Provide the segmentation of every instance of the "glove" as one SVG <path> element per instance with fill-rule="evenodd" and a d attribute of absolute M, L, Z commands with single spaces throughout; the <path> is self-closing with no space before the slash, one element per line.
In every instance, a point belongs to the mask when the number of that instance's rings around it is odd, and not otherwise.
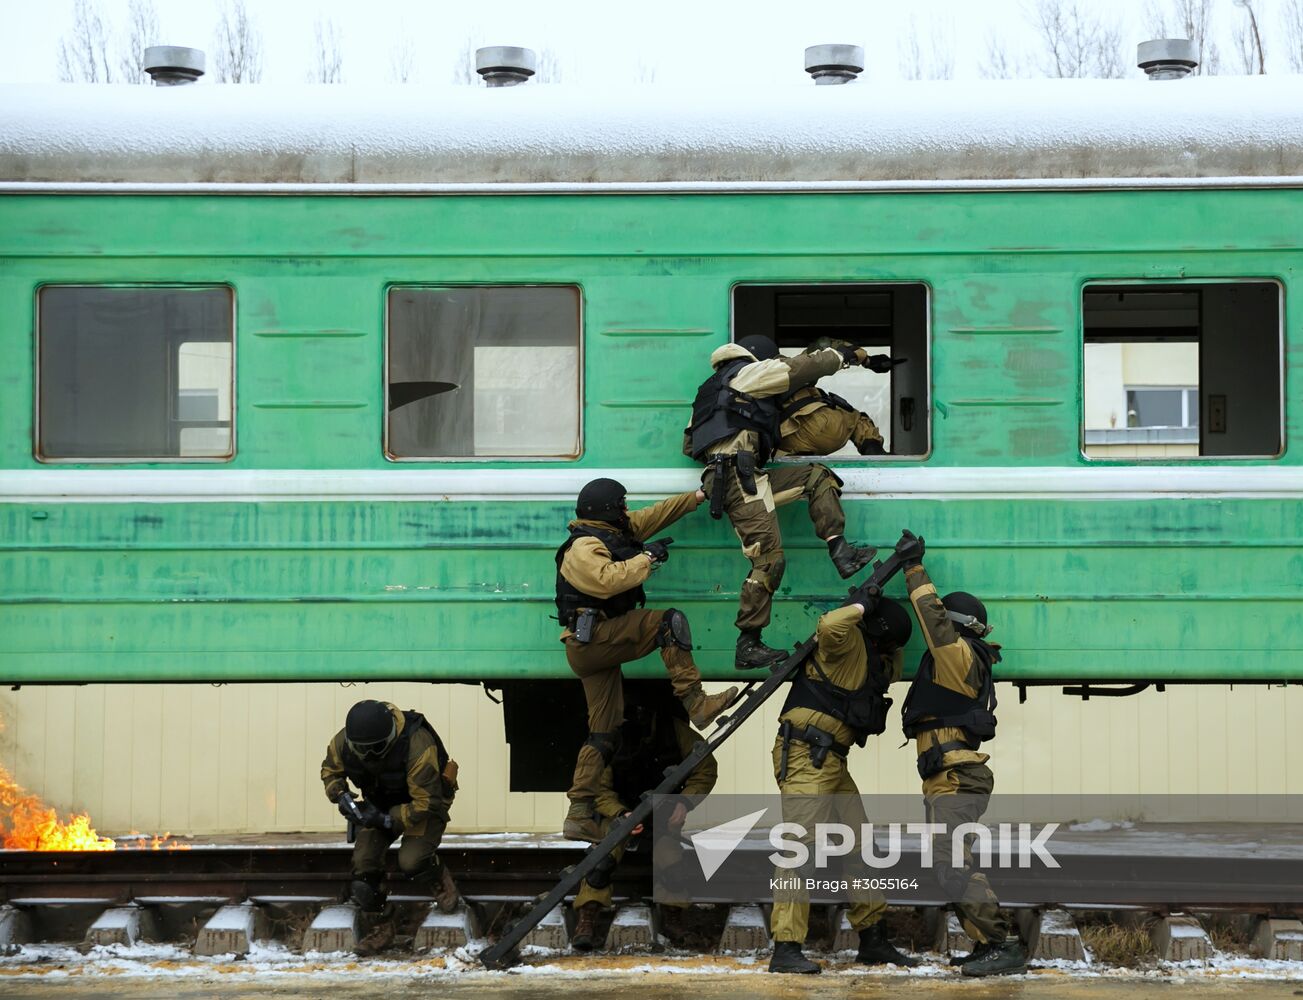
<path fill-rule="evenodd" d="M 345 819 L 351 821 L 355 819 L 354 814 L 345 803 L 346 802 L 342 799 L 336 801 L 336 805 L 339 812 Z"/>
<path fill-rule="evenodd" d="M 362 814 L 361 825 L 370 829 L 380 829 L 392 832 L 393 824 L 392 817 L 369 802 L 362 802 L 359 807 Z"/>
<path fill-rule="evenodd" d="M 876 373 L 883 374 L 887 374 L 897 365 L 905 363 L 908 359 L 903 357 L 895 358 L 882 354 L 869 356 L 864 366 Z"/>
<path fill-rule="evenodd" d="M 842 357 L 844 365 L 849 366 L 864 366 L 868 360 L 869 357 L 866 351 L 862 348 L 848 346 L 836 348 Z"/>
<path fill-rule="evenodd" d="M 873 440 L 867 440 L 857 449 L 859 454 L 867 456 L 878 456 L 887 454 L 881 441 Z"/>
<path fill-rule="evenodd" d="M 895 547 L 895 553 L 901 560 L 905 567 L 920 565 L 925 551 L 925 543 L 923 538 L 916 536 L 909 530 L 904 530 Z"/>
<path fill-rule="evenodd" d="M 663 563 L 668 560 L 669 550 L 668 545 L 662 541 L 651 541 L 644 544 L 644 551 L 653 559 L 653 564 L 658 565 Z"/>

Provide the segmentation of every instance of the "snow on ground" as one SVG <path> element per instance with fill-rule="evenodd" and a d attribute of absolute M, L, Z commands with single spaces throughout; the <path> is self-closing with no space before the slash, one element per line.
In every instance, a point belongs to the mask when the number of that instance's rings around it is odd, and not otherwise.
<path fill-rule="evenodd" d="M 584 978 L 638 975 L 665 977 L 766 974 L 767 954 L 706 955 L 673 951 L 659 955 L 583 955 L 536 947 L 524 948 L 522 963 L 504 973 L 484 971 L 476 956 L 483 946 L 482 942 L 447 953 L 417 958 L 358 959 L 345 955 L 299 955 L 279 944 L 259 943 L 246 959 L 229 955 L 201 959 L 172 944 L 96 947 L 84 952 L 71 945 L 37 944 L 20 946 L 11 954 L 0 956 L 0 983 L 12 980 L 82 979 L 92 977 L 181 978 L 195 980 L 238 981 L 279 977 L 287 981 L 356 977 L 359 973 L 382 978 L 487 979 L 504 975 Z M 1050 978 L 1204 984 L 1239 981 L 1303 983 L 1303 963 L 1258 959 L 1220 952 L 1208 963 L 1165 963 L 1146 969 L 1109 968 L 1064 961 L 1037 963 L 1025 978 L 1039 980 Z M 869 970 L 854 963 L 852 951 L 823 957 L 827 974 L 885 979 L 959 978 L 942 955 L 925 954 L 925 964 L 914 970 L 887 968 Z"/>

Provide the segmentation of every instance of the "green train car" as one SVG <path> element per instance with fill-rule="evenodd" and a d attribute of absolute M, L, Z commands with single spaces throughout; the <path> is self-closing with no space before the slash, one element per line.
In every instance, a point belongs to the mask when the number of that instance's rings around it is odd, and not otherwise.
<path fill-rule="evenodd" d="M 828 333 L 910 358 L 893 376 L 851 387 L 879 417 L 891 454 L 828 459 L 844 480 L 850 537 L 885 546 L 907 525 L 928 539 L 929 567 L 941 587 L 981 594 L 1006 650 L 1001 677 L 1020 684 L 1295 682 L 1303 677 L 1303 389 L 1299 267 L 1303 259 L 1303 79 L 1194 79 L 1166 81 L 1071 81 L 575 92 L 568 88 L 5 87 L 0 94 L 0 681 L 7 683 L 409 679 L 506 684 L 509 720 L 541 683 L 570 678 L 552 616 L 553 560 L 580 485 L 598 475 L 622 478 L 638 503 L 696 486 L 700 472 L 680 451 L 689 402 L 715 348 L 730 337 L 764 331 L 793 351 Z M 730 677 L 736 596 L 747 566 L 730 528 L 701 511 L 675 526 L 673 558 L 651 583 L 654 603 L 688 613 L 708 677 Z M 798 504 L 782 514 L 789 564 L 767 639 L 796 641 L 844 590 Z M 654 657 L 630 674 L 658 676 Z"/>

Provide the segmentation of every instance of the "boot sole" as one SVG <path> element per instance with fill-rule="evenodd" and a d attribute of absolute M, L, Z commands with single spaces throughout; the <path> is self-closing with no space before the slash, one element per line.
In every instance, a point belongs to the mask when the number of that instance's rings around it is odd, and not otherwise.
<path fill-rule="evenodd" d="M 772 974 L 816 975 L 823 971 L 817 967 L 813 969 L 779 969 L 769 968 L 767 971 Z"/>
<path fill-rule="evenodd" d="M 970 971 L 968 966 L 961 967 L 961 973 L 972 978 L 984 978 L 1002 975 L 1010 975 L 1026 973 L 1028 971 L 1026 964 L 1020 966 L 997 970 L 976 972 Z"/>

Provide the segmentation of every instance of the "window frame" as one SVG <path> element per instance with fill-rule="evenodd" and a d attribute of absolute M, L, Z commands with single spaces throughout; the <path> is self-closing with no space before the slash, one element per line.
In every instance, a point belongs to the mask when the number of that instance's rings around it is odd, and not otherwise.
<path fill-rule="evenodd" d="M 1122 466 L 1139 465 L 1173 464 L 1280 461 L 1287 452 L 1287 407 L 1285 358 L 1286 346 L 1286 286 L 1283 278 L 1274 275 L 1242 276 L 1204 276 L 1183 274 L 1177 277 L 1154 276 L 1117 278 L 1097 276 L 1078 281 L 1076 295 L 1077 331 L 1079 347 L 1078 357 L 1080 376 L 1078 382 L 1078 454 L 1087 463 Z M 1086 352 L 1085 294 L 1093 286 L 1124 286 L 1147 287 L 1189 285 L 1229 285 L 1233 284 L 1273 284 L 1277 291 L 1277 397 L 1279 401 L 1279 447 L 1275 454 L 1231 455 L 1185 455 L 1117 456 L 1091 455 L 1086 452 L 1085 427 Z M 1202 411 L 1203 387 L 1196 385 Z M 1200 433 L 1199 446 L 1202 447 L 1202 412 L 1200 412 Z"/>
<path fill-rule="evenodd" d="M 237 289 L 230 281 L 199 282 L 121 281 L 102 282 L 86 281 L 45 281 L 36 285 L 33 292 L 33 397 L 32 454 L 35 461 L 50 465 L 85 465 L 186 464 L 219 465 L 233 463 L 239 454 L 238 431 L 238 312 Z M 41 295 L 46 288 L 121 289 L 222 289 L 228 293 L 230 306 L 231 361 L 230 368 L 230 453 L 222 456 L 181 456 L 57 457 L 43 455 L 41 448 Z"/>
<path fill-rule="evenodd" d="M 383 333 L 382 382 L 382 454 L 386 461 L 394 463 L 487 463 L 491 462 L 553 464 L 580 462 L 586 453 L 586 288 L 581 281 L 460 282 L 414 281 L 391 281 L 384 285 L 382 292 Z M 484 290 L 510 288 L 563 288 L 575 290 L 579 304 L 577 347 L 578 351 L 576 395 L 578 430 L 575 454 L 562 456 L 511 456 L 503 455 L 481 456 L 476 455 L 456 456 L 403 457 L 394 455 L 390 448 L 390 411 L 389 407 L 391 320 L 390 297 L 393 291 L 403 289 L 437 290 L 467 288 Z"/>
<path fill-rule="evenodd" d="M 838 465 L 847 464 L 866 466 L 889 463 L 924 463 L 932 457 L 935 449 L 933 410 L 934 389 L 932 363 L 934 324 L 933 316 L 934 300 L 934 288 L 931 282 L 917 278 L 876 278 L 868 280 L 842 279 L 830 280 L 826 279 L 810 280 L 791 279 L 773 280 L 748 279 L 735 281 L 728 288 L 728 321 L 729 343 L 736 342 L 735 320 L 736 316 L 735 300 L 737 289 L 744 287 L 785 288 L 861 288 L 877 286 L 918 285 L 924 290 L 924 350 L 926 397 L 925 406 L 921 408 L 926 418 L 926 449 L 923 453 L 872 455 L 840 455 L 835 459 Z M 794 455 L 771 458 L 771 463 L 799 464 L 822 460 L 830 456 Z"/>

